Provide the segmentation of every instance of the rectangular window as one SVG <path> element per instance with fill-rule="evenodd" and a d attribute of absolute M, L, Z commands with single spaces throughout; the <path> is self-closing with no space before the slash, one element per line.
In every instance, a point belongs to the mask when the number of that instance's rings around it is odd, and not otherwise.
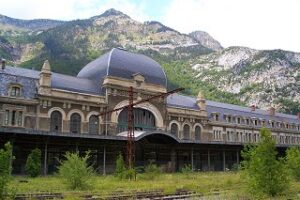
<path fill-rule="evenodd" d="M 18 119 L 17 120 L 18 126 L 22 126 L 23 115 L 21 114 L 23 114 L 22 111 L 19 111 L 18 115 Z"/>
<path fill-rule="evenodd" d="M 10 114 L 9 110 L 6 110 L 5 113 L 5 119 L 4 123 L 5 125 L 9 125 L 9 118 Z"/>
<path fill-rule="evenodd" d="M 12 111 L 11 118 L 11 124 L 13 127 L 16 123 L 16 111 Z"/>

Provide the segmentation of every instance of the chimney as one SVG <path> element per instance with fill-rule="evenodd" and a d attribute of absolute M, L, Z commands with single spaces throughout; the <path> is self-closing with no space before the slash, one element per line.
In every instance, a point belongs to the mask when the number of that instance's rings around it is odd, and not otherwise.
<path fill-rule="evenodd" d="M 200 92 L 199 92 L 197 97 L 196 102 L 198 106 L 200 109 L 200 111 L 205 111 L 206 113 L 206 101 L 203 94 Z"/>
<path fill-rule="evenodd" d="M 2 70 L 4 70 L 6 65 L 6 60 L 5 59 L 1 59 L 1 62 Z"/>
<path fill-rule="evenodd" d="M 300 119 L 300 112 L 297 113 L 298 119 Z"/>
<path fill-rule="evenodd" d="M 275 108 L 274 107 L 270 107 L 269 112 L 271 116 L 274 116 L 275 114 Z"/>
<path fill-rule="evenodd" d="M 251 107 L 250 105 L 251 111 L 255 111 L 256 110 L 256 106 L 255 105 L 251 105 Z"/>

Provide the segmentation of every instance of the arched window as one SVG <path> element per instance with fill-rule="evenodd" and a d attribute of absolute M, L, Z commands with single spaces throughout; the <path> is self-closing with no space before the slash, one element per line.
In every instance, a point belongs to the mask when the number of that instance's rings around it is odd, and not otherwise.
<path fill-rule="evenodd" d="M 195 140 L 201 140 L 201 127 L 197 125 L 195 128 Z"/>
<path fill-rule="evenodd" d="M 58 111 L 54 111 L 51 113 L 50 122 L 50 131 L 55 132 L 61 132 L 62 130 L 62 114 Z"/>
<path fill-rule="evenodd" d="M 187 124 L 185 124 L 183 128 L 183 135 L 184 137 L 182 138 L 186 139 L 190 139 L 189 135 L 190 137 L 190 126 Z"/>
<path fill-rule="evenodd" d="M 89 133 L 92 134 L 98 134 L 99 132 L 99 119 L 96 115 L 92 115 L 91 117 L 90 115 L 89 122 Z"/>
<path fill-rule="evenodd" d="M 178 125 L 176 123 L 172 123 L 171 126 L 171 134 L 177 137 L 178 137 Z"/>
<path fill-rule="evenodd" d="M 70 118 L 70 132 L 73 133 L 80 133 L 81 127 L 81 116 L 77 113 L 73 113 Z"/>
<path fill-rule="evenodd" d="M 154 130 L 156 129 L 155 120 L 155 116 L 150 111 L 140 108 L 134 108 L 133 112 L 134 116 L 134 129 L 139 131 L 150 130 Z M 118 117 L 118 132 L 122 132 L 127 130 L 128 114 L 128 113 L 127 109 L 123 109 L 125 110 L 122 110 Z"/>

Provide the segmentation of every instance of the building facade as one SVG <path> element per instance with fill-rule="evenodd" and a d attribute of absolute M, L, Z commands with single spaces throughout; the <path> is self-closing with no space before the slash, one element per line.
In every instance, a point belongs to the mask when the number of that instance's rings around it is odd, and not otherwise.
<path fill-rule="evenodd" d="M 162 68 L 158 63 L 146 56 L 115 48 L 83 67 L 76 77 L 51 72 L 50 62 L 46 61 L 40 71 L 2 65 L 0 72 L 0 126 L 1 144 L 11 141 L 16 159 L 13 164 L 15 173 L 24 173 L 25 164 L 27 156 L 33 148 L 40 148 L 43 153 L 43 170 L 45 174 L 54 172 L 58 164 L 58 159 L 61 159 L 66 151 L 76 151 L 83 152 L 90 149 L 92 157 L 91 161 L 94 167 L 101 173 L 108 173 L 113 171 L 116 157 L 121 151 L 125 157 L 127 136 L 127 109 L 104 115 L 98 114 L 128 105 L 129 86 L 134 88 L 134 102 L 167 92 L 167 78 Z M 277 113 L 273 107 L 266 111 L 251 107 L 244 107 L 206 100 L 200 92 L 197 98 L 178 94 L 173 94 L 165 98 L 159 98 L 134 106 L 135 146 L 135 164 L 139 166 L 147 164 L 150 160 L 154 161 L 166 171 L 173 171 L 180 170 L 184 165 L 189 164 L 196 170 L 224 170 L 233 168 L 240 160 L 240 152 L 245 144 L 258 142 L 260 138 L 259 131 L 262 126 L 270 129 L 279 149 L 283 151 L 287 147 L 293 145 L 300 145 L 300 121 L 299 116 Z"/>

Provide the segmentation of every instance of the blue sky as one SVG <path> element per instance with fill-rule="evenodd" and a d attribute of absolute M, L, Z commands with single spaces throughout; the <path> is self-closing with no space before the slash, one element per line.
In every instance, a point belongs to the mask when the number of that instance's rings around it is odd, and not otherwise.
<path fill-rule="evenodd" d="M 300 28 L 299 24 L 300 14 L 299 10 L 300 6 L 300 0 L 0 0 L 0 13 L 12 17 L 26 19 L 44 18 L 68 20 L 88 18 L 102 13 L 109 8 L 114 8 L 121 11 L 137 21 L 142 22 L 152 20 L 158 21 L 183 33 L 188 33 L 195 30 L 199 30 L 206 31 L 221 43 L 224 47 L 235 46 L 245 46 L 257 49 L 282 49 L 300 52 Z"/>

